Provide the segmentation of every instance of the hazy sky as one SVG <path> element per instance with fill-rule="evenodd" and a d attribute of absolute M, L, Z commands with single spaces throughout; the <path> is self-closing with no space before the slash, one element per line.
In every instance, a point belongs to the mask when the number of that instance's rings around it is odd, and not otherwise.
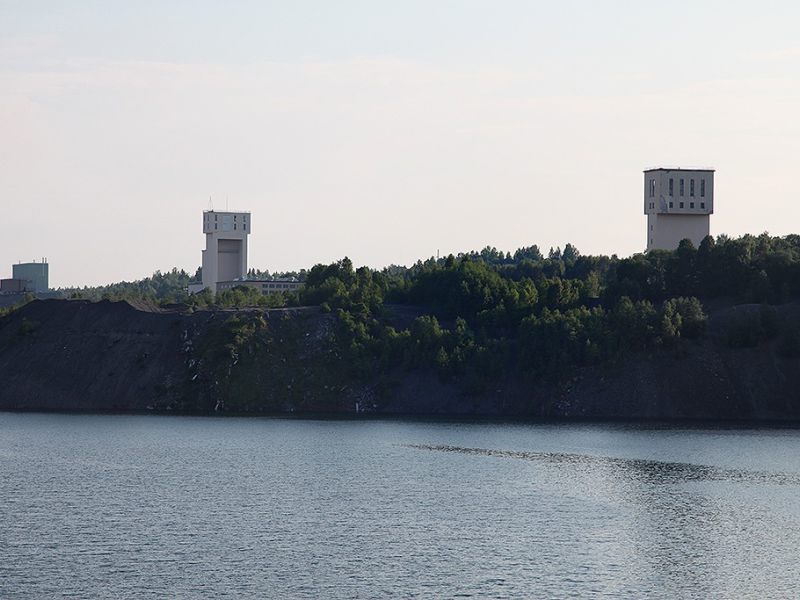
<path fill-rule="evenodd" d="M 275 271 L 306 267 L 346 256 L 374 267 L 491 245 L 507 250 L 535 243 L 546 249 L 572 241 L 583 252 L 627 255 L 645 248 L 642 169 L 653 166 L 706 166 L 718 169 L 712 233 L 800 233 L 800 4 L 792 1 L 736 2 L 382 0 L 189 1 L 70 1 L 0 0 L 0 201 L 4 210 L 0 236 L 0 276 L 9 277 L 12 262 L 48 256 L 53 286 L 93 284 L 145 277 L 157 269 L 199 267 L 202 246 L 201 212 L 210 205 L 251 210 L 250 265 Z"/>

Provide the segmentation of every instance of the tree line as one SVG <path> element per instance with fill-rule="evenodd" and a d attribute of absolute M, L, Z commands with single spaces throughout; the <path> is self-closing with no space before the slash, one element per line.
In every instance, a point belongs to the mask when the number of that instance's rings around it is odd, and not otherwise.
<path fill-rule="evenodd" d="M 400 368 L 434 369 L 442 378 L 458 378 L 468 388 L 478 390 L 512 372 L 532 377 L 558 378 L 578 366 L 615 362 L 628 352 L 677 346 L 705 334 L 707 319 L 703 305 L 711 302 L 779 304 L 800 298 L 800 236 L 774 237 L 764 234 L 757 236 L 705 238 L 698 248 L 685 239 L 675 251 L 654 251 L 625 258 L 582 255 L 572 243 L 543 253 L 536 245 L 505 252 L 492 248 L 376 270 L 365 267 L 356 268 L 348 258 L 297 273 L 305 285 L 301 290 L 267 296 L 243 286 L 215 294 L 188 295 L 186 289 L 193 276 L 177 269 L 135 282 L 72 291 L 73 295 L 93 298 L 141 298 L 163 303 L 185 303 L 189 308 L 316 305 L 336 317 L 332 352 L 341 358 L 343 368 L 355 376 L 373 378 Z M 748 313 L 733 322 L 727 340 L 732 347 L 752 346 L 777 335 L 785 335 L 781 347 L 800 354 L 800 327 L 775 325 L 775 316 L 765 308 L 754 316 Z M 398 307 L 414 318 L 397 320 Z M 252 271 L 263 278 L 269 273 Z"/>

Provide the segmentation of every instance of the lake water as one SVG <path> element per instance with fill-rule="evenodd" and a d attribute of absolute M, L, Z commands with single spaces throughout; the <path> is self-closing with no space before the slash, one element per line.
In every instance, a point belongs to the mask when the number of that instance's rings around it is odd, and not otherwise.
<path fill-rule="evenodd" d="M 493 424 L 425 422 L 0 414 L 0 598 L 387 598 L 797 598 L 800 590 L 800 431 L 701 429 L 599 424 Z"/>

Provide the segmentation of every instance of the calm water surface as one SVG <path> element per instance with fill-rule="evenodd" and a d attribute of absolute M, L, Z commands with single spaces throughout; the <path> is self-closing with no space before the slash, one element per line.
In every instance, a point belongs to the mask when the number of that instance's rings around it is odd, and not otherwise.
<path fill-rule="evenodd" d="M 104 416 L 0 414 L 0 598 L 205 598 L 228 597 L 253 598 L 797 598 L 800 590 L 800 432 L 789 430 L 680 429 L 621 425 L 554 425 Z"/>

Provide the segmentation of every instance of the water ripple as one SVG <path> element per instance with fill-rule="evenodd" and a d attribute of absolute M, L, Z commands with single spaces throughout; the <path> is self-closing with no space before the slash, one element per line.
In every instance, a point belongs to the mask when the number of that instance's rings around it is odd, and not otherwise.
<path fill-rule="evenodd" d="M 800 574 L 800 512 L 796 458 L 800 432 L 732 433 L 622 429 L 600 425 L 594 427 L 504 426 L 458 423 L 297 421 L 281 419 L 212 419 L 0 414 L 0 598 L 285 598 L 465 598 L 750 599 L 795 597 Z M 607 457 L 612 454 L 670 460 Z"/>

